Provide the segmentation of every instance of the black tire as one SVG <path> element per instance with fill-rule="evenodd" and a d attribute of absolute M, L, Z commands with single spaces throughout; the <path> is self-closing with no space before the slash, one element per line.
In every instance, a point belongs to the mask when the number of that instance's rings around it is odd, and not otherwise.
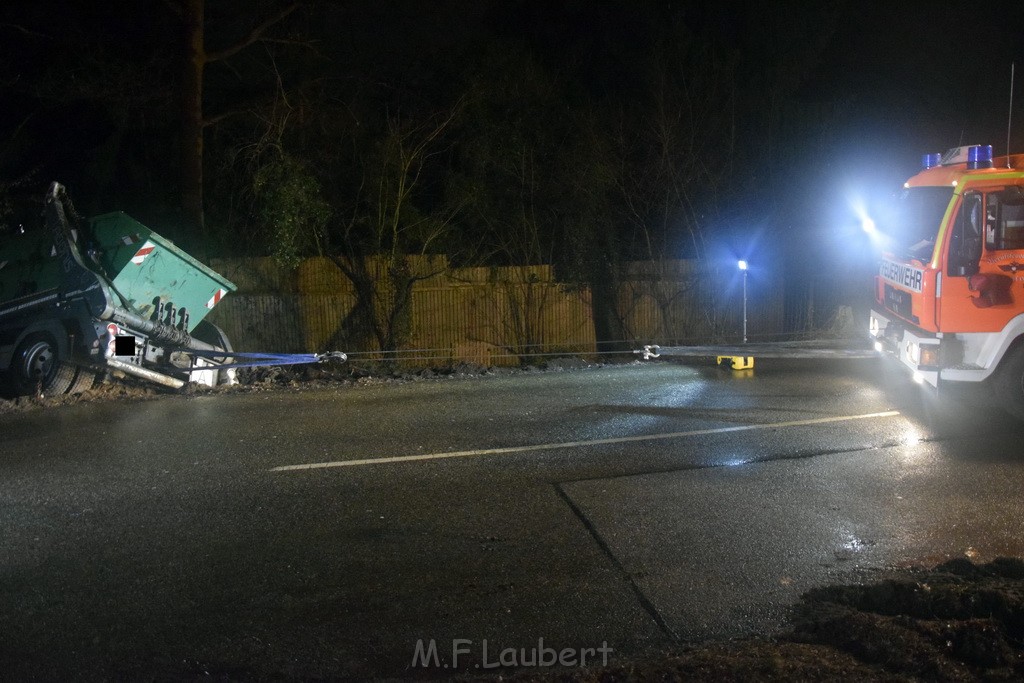
<path fill-rule="evenodd" d="M 79 367 L 74 382 L 67 392 L 69 394 L 76 394 L 84 392 L 92 388 L 97 377 L 97 373 L 89 368 L 83 367 Z"/>
<path fill-rule="evenodd" d="M 1003 408 L 1020 420 L 1024 420 L 1024 344 L 1017 344 L 1008 354 L 996 371 L 995 388 Z"/>
<path fill-rule="evenodd" d="M 12 362 L 11 372 L 15 390 L 19 395 L 27 395 L 39 393 L 46 395 L 66 394 L 75 384 L 79 368 L 60 359 L 57 344 L 49 334 L 36 334 L 25 338 L 16 350 Z"/>
<path fill-rule="evenodd" d="M 205 320 L 199 322 L 191 334 L 196 339 L 221 348 L 228 352 L 232 351 L 232 347 L 226 335 L 221 328 Z"/>

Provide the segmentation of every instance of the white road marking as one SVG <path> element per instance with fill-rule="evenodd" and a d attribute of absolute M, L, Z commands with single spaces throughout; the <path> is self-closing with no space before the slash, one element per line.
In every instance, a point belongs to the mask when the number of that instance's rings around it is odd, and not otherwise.
<path fill-rule="evenodd" d="M 899 411 L 886 411 L 882 412 L 771 423 L 766 423 L 658 434 L 521 446 L 402 456 L 336 461 L 282 466 L 274 467 L 270 471 L 277 472 L 409 462 L 528 452 L 580 447 L 659 440 L 725 433 L 803 426 L 898 416 Z"/>

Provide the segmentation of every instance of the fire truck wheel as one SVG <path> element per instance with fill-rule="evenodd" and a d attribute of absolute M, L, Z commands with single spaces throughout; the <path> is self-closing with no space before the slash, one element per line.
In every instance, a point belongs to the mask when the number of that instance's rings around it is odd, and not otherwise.
<path fill-rule="evenodd" d="M 78 371 L 77 367 L 58 358 L 58 348 L 56 342 L 48 334 L 39 334 L 27 337 L 18 347 L 15 352 L 12 365 L 12 373 L 16 391 L 23 395 L 38 393 L 45 395 L 64 394 L 74 385 Z"/>
<path fill-rule="evenodd" d="M 1019 419 L 1024 420 L 1024 344 L 1018 344 L 1008 355 L 998 369 L 996 379 L 996 389 L 1000 400 L 1005 409 Z"/>

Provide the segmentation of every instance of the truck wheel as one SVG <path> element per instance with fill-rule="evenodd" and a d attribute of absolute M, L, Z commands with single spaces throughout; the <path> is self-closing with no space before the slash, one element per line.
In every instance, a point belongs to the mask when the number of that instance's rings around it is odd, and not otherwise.
<path fill-rule="evenodd" d="M 996 391 L 1002 405 L 1006 410 L 1019 419 L 1024 420 L 1024 345 L 1017 345 L 1007 356 L 997 370 L 996 383 Z"/>
<path fill-rule="evenodd" d="M 202 320 L 193 331 L 192 336 L 196 339 L 211 344 L 229 352 L 233 351 L 230 341 L 222 329 L 206 320 Z M 227 384 L 232 385 L 238 383 L 234 373 L 238 371 L 231 367 L 230 362 L 217 372 L 217 385 Z"/>
<path fill-rule="evenodd" d="M 16 391 L 23 396 L 39 392 L 45 395 L 64 394 L 75 384 L 78 367 L 59 359 L 57 343 L 47 334 L 31 335 L 21 343 L 15 352 L 11 369 Z"/>
<path fill-rule="evenodd" d="M 228 352 L 232 351 L 231 345 L 226 335 L 221 328 L 203 319 L 195 328 L 191 334 L 194 338 L 204 342 L 221 348 Z"/>
<path fill-rule="evenodd" d="M 92 388 L 97 376 L 96 372 L 85 367 L 78 367 L 76 376 L 74 382 L 67 392 L 69 394 L 76 394 L 84 392 Z"/>

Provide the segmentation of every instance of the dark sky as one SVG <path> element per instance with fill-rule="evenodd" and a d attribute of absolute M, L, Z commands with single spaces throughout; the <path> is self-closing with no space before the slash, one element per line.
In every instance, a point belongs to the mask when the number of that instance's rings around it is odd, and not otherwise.
<path fill-rule="evenodd" d="M 524 44 L 552 68 L 567 70 L 578 84 L 577 96 L 632 99 L 636 85 L 634 65 L 666 47 L 663 24 L 675 21 L 737 60 L 747 88 L 754 88 L 763 74 L 782 64 L 793 79 L 792 101 L 835 108 L 836 116 L 828 121 L 832 178 L 818 182 L 836 184 L 869 174 L 876 183 L 892 183 L 914 170 L 921 154 L 969 142 L 993 143 L 998 153 L 1005 149 L 1011 62 L 1024 74 L 1024 2 L 812 2 L 707 0 L 702 2 L 490 1 L 355 1 L 309 2 L 326 22 L 316 26 L 318 49 L 337 58 L 337 78 L 376 80 L 398 86 L 400 80 L 429 82 L 432 90 L 456 89 L 460 72 L 472 67 L 484 50 L 502 41 Z M 125 142 L 137 148 L 174 127 L 167 103 L 173 101 L 174 76 L 170 17 L 162 0 L 108 1 L 100 3 L 8 0 L 0 10 L 0 135 L 6 146 L 0 157 L 0 178 L 12 179 L 34 170 L 41 177 L 88 177 L 112 111 L 131 111 L 135 131 Z M 271 1 L 207 0 L 211 41 L 242 36 L 258 12 L 282 4 Z M 1013 147 L 1024 151 L 1024 78 L 1018 77 Z M 247 68 L 244 60 L 209 76 L 226 87 Z M 104 84 L 94 67 L 126 58 L 126 64 Z M 155 153 L 133 155 L 134 164 L 160 164 Z M 145 82 L 118 93 L 132 77 Z"/>
<path fill-rule="evenodd" d="M 921 130 L 893 132 L 894 136 L 908 132 L 912 138 L 934 146 L 953 145 L 970 140 L 989 142 L 1002 149 L 1005 145 L 1005 127 L 1009 107 L 1010 63 L 1024 64 L 1024 2 L 971 3 L 931 2 L 927 3 L 886 3 L 883 9 L 850 11 L 808 91 L 826 94 L 832 92 L 847 93 L 856 104 L 857 117 L 867 129 L 891 130 L 895 122 L 907 127 L 919 122 Z"/>

